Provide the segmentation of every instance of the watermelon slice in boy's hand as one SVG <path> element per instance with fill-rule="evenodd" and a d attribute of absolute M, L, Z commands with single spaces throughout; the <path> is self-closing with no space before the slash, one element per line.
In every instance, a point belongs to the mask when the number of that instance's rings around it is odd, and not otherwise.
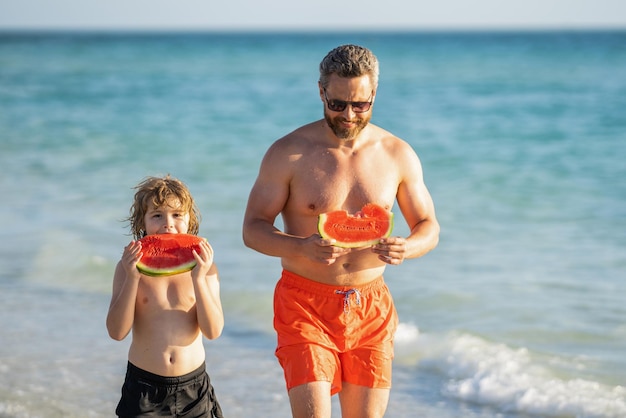
<path fill-rule="evenodd" d="M 191 251 L 195 249 L 198 254 L 200 251 L 200 242 L 206 239 L 195 235 L 185 234 L 157 234 L 153 235 L 149 235 L 139 240 L 142 246 L 142 250 L 143 256 L 137 264 L 137 269 L 142 273 L 149 276 L 167 276 L 181 273 L 192 270 L 197 263 Z"/>
<path fill-rule="evenodd" d="M 391 234 L 393 227 L 393 213 L 376 204 L 370 203 L 364 206 L 360 211 L 352 215 L 343 210 L 329 212 L 319 215 L 318 224 L 318 229 L 319 233 L 323 238 L 332 239 L 336 241 L 334 245 L 347 248 L 353 248 L 369 246 L 377 244 L 382 237 L 387 237 Z"/>

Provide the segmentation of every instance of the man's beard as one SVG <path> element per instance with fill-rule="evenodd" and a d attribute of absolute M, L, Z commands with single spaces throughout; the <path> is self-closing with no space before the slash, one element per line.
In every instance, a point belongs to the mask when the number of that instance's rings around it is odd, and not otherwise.
<path fill-rule="evenodd" d="M 357 119 L 353 122 L 357 125 L 351 128 L 344 128 L 339 125 L 345 120 L 342 115 L 333 119 L 325 110 L 324 117 L 328 125 L 337 138 L 344 140 L 351 140 L 355 138 L 366 127 L 372 117 L 368 115 L 367 117 Z"/>

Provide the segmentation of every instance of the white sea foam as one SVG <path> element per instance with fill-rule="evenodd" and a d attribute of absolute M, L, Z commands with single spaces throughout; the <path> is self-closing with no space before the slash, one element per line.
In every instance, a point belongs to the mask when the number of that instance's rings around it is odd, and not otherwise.
<path fill-rule="evenodd" d="M 523 413 L 551 417 L 617 418 L 626 416 L 626 387 L 612 386 L 580 378 L 566 379 L 560 377 L 525 348 L 513 348 L 506 345 L 493 343 L 473 335 L 453 333 L 446 336 L 439 336 L 420 333 L 416 326 L 408 324 L 400 324 L 396 340 L 396 355 L 403 361 L 419 359 L 420 367 L 435 369 L 444 376 L 442 392 L 445 396 L 472 403 L 489 406 L 508 413 Z"/>

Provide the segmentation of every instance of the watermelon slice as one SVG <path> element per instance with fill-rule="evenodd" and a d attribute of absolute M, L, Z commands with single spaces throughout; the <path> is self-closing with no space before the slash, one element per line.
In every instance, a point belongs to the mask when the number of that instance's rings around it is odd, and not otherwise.
<path fill-rule="evenodd" d="M 149 276 L 167 276 L 181 273 L 192 270 L 197 263 L 193 255 L 192 250 L 200 251 L 200 242 L 206 239 L 195 235 L 185 234 L 158 234 L 154 235 L 149 235 L 139 240 L 142 245 L 143 256 L 137 264 L 137 269 L 142 273 Z"/>
<path fill-rule="evenodd" d="M 368 203 L 360 211 L 353 215 L 343 210 L 329 212 L 319 215 L 318 224 L 318 231 L 323 238 L 332 239 L 336 240 L 335 246 L 349 248 L 353 248 L 369 246 L 377 244 L 381 238 L 390 236 L 393 226 L 393 213 L 376 204 Z"/>

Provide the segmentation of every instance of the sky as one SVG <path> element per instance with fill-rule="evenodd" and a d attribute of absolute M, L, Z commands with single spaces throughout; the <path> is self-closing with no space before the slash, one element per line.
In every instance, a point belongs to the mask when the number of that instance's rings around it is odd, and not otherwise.
<path fill-rule="evenodd" d="M 396 30 L 499 29 L 594 29 L 611 28 L 626 29 L 626 0 L 362 0 L 358 1 L 342 0 L 158 0 L 0 0 L 0 30 L 43 29 L 106 30 L 296 30 Z"/>

